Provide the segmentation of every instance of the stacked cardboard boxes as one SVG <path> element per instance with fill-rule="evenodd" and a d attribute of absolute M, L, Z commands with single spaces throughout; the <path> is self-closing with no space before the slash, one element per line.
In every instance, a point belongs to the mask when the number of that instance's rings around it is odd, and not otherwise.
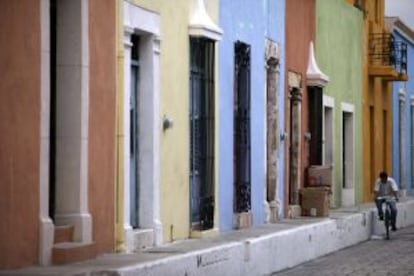
<path fill-rule="evenodd" d="M 301 198 L 302 216 L 308 216 L 325 217 L 329 216 L 329 207 L 330 205 L 329 200 L 331 191 L 329 187 L 320 186 L 322 187 L 311 187 L 305 188 L 301 190 Z"/>
<path fill-rule="evenodd" d="M 307 170 L 307 174 L 308 178 L 307 185 L 310 187 L 328 186 L 331 187 L 332 183 L 332 166 L 309 166 Z"/>

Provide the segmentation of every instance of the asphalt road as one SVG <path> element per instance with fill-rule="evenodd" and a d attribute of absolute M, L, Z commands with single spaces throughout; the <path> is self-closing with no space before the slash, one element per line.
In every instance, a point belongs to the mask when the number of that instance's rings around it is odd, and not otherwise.
<path fill-rule="evenodd" d="M 336 252 L 295 267 L 287 270 L 272 274 L 274 276 L 340 276 L 346 275 L 359 276 L 374 276 L 392 275 L 397 276 L 414 275 L 414 227 L 407 227 L 391 233 L 391 240 L 378 239 L 374 239 Z"/>

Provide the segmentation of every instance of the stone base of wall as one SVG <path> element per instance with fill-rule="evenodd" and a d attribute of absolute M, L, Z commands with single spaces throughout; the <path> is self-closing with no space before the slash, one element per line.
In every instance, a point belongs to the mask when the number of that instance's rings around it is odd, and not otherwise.
<path fill-rule="evenodd" d="M 234 224 L 233 224 L 236 229 L 241 229 L 248 228 L 252 226 L 252 219 L 253 221 L 252 213 L 250 212 L 244 212 L 242 213 L 236 213 L 234 216 Z"/>

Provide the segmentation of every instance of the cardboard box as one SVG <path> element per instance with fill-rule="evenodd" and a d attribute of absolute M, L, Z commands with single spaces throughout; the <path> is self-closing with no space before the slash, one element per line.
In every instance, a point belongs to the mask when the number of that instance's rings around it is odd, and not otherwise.
<path fill-rule="evenodd" d="M 308 216 L 325 217 L 329 216 L 329 207 L 330 203 L 329 200 L 331 192 L 330 187 L 308 187 L 310 188 L 305 188 L 301 190 L 301 198 L 302 216 Z"/>
<path fill-rule="evenodd" d="M 310 187 L 315 187 L 326 186 L 331 187 L 332 183 L 332 173 L 333 169 L 332 166 L 311 166 L 307 168 L 307 186 Z"/>

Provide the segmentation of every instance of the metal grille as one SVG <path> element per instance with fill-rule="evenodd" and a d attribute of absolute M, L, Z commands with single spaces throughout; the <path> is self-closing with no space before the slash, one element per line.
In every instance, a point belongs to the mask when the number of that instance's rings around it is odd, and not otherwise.
<path fill-rule="evenodd" d="M 251 186 L 250 163 L 250 154 L 251 149 L 250 142 L 250 46 L 239 41 L 235 43 L 235 56 L 234 99 L 234 167 L 235 205 L 234 207 L 236 212 L 248 212 L 251 208 Z"/>
<path fill-rule="evenodd" d="M 308 122 L 310 134 L 309 147 L 310 154 L 309 155 L 309 165 L 322 165 L 322 150 L 323 146 L 322 135 L 323 129 L 322 125 L 323 121 L 323 93 L 322 88 L 314 86 L 312 87 L 308 87 Z"/>
<path fill-rule="evenodd" d="M 214 41 L 203 38 L 191 38 L 190 41 L 190 142 L 190 187 L 191 197 L 190 201 L 191 213 L 191 221 L 193 229 L 199 229 L 203 230 L 212 228 L 214 224 L 214 129 L 215 122 L 214 113 L 215 109 L 214 102 Z"/>
<path fill-rule="evenodd" d="M 390 66 L 394 67 L 400 74 L 407 74 L 407 44 L 402 41 L 395 41 L 393 34 L 383 33 L 376 33 L 370 35 L 369 46 L 369 51 L 370 61 L 371 65 Z"/>

